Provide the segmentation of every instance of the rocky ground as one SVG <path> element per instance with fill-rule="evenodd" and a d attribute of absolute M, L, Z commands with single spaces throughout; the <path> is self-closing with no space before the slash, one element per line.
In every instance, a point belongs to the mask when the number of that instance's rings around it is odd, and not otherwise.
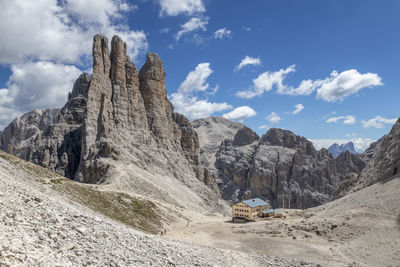
<path fill-rule="evenodd" d="M 105 211 L 97 212 L 93 203 L 82 202 L 79 198 L 68 198 L 57 188 L 63 184 L 46 170 L 0 152 L 0 266 L 105 266 L 221 266 L 316 266 L 304 261 L 281 257 L 249 254 L 232 250 L 218 249 L 212 247 L 185 243 L 180 241 L 171 241 L 159 236 L 145 234 L 103 215 Z"/>
<path fill-rule="evenodd" d="M 177 227 L 169 232 L 168 236 L 172 239 L 177 239 L 220 248 L 240 250 L 246 252 L 290 257 L 315 262 L 325 266 L 399 266 L 400 258 L 400 177 L 395 177 L 337 200 L 318 207 L 306 210 L 285 210 L 286 219 L 270 219 L 244 224 L 233 224 L 228 217 L 210 217 L 206 220 L 190 224 L 185 227 Z"/>

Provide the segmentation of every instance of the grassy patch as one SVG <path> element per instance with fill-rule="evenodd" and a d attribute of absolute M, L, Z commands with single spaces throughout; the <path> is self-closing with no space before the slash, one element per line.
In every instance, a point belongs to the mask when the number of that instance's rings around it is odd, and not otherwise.
<path fill-rule="evenodd" d="M 43 180 L 40 178 L 50 178 L 54 177 L 59 176 L 59 175 L 46 169 L 42 167 L 27 161 L 25 161 L 21 159 L 9 154 L 2 151 L 0 151 L 0 157 L 6 160 L 11 163 L 15 166 L 19 167 L 19 168 L 24 170 L 33 175 L 32 179 L 33 178 L 35 178 L 38 180 Z"/>
<path fill-rule="evenodd" d="M 4 152 L 0 150 L 0 157 L 6 160 L 11 164 L 31 174 L 31 178 L 39 182 L 44 183 L 50 182 L 52 188 L 73 201 L 89 208 L 104 215 L 129 226 L 148 233 L 157 234 L 162 230 L 162 220 L 164 216 L 160 210 L 153 202 L 136 198 L 121 192 L 101 191 L 101 186 L 84 184 L 72 181 L 35 164 L 25 161 Z"/>
<path fill-rule="evenodd" d="M 91 185 L 81 184 L 75 182 L 69 181 L 65 183 L 56 181 L 58 182 L 53 182 L 53 187 L 55 190 L 62 191 L 68 195 L 73 200 L 93 210 L 122 223 L 145 232 L 155 234 L 159 233 L 162 228 L 162 216 L 161 212 L 153 202 L 145 200 L 141 200 L 133 197 L 125 193 L 98 190 Z"/>

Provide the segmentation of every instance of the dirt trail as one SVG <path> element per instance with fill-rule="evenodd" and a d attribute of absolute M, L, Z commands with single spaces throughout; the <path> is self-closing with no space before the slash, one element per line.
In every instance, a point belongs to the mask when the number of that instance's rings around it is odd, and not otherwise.
<path fill-rule="evenodd" d="M 340 199 L 306 211 L 311 217 L 305 218 L 305 211 L 299 210 L 285 210 L 286 218 L 282 219 L 263 220 L 242 224 L 231 223 L 231 217 L 210 216 L 189 225 L 177 225 L 169 230 L 166 238 L 227 249 L 231 249 L 249 253 L 266 254 L 301 259 L 319 263 L 325 266 L 399 266 L 400 260 L 400 231 L 399 227 L 400 205 L 400 177 L 383 183 L 379 183 Z"/>

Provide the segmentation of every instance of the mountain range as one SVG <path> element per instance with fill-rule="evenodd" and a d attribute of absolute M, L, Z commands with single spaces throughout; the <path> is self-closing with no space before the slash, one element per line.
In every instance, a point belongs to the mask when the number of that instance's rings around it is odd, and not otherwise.
<path fill-rule="evenodd" d="M 310 140 L 284 129 L 272 128 L 261 137 L 243 124 L 218 117 L 211 117 L 190 122 L 184 115 L 174 112 L 174 107 L 168 99 L 165 83 L 165 73 L 161 59 L 154 53 L 148 53 L 144 66 L 138 71 L 127 55 L 127 46 L 117 35 L 112 38 L 110 51 L 106 36 L 96 35 L 93 40 L 93 71 L 91 75 L 83 72 L 76 81 L 63 108 L 31 111 L 12 121 L 0 135 L 0 148 L 6 152 L 39 165 L 77 182 L 103 184 L 130 194 L 157 202 L 166 209 L 172 204 L 175 208 L 175 220 L 181 216 L 180 208 L 202 212 L 212 212 L 229 213 L 228 204 L 254 197 L 266 198 L 277 207 L 282 206 L 283 199 L 294 208 L 308 208 L 328 202 L 351 191 L 357 190 L 397 173 L 400 167 L 400 157 L 398 153 L 400 144 L 400 122 L 396 123 L 390 133 L 372 145 L 362 155 L 354 154 L 354 145 L 350 143 L 317 151 Z"/>

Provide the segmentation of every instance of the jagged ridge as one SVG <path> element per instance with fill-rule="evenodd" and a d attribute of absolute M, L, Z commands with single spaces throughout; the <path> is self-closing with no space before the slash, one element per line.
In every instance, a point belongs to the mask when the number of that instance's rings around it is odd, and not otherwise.
<path fill-rule="evenodd" d="M 311 142 L 304 137 L 298 136 L 287 130 L 272 128 L 260 138 L 250 129 L 241 124 L 242 128 L 222 141 L 215 153 L 215 163 L 207 166 L 219 177 L 218 182 L 224 199 L 233 202 L 252 197 L 261 197 L 272 201 L 275 206 L 280 206 L 279 196 L 285 194 L 291 197 L 291 207 L 304 208 L 315 206 L 330 201 L 342 181 L 348 179 L 348 175 L 358 175 L 365 165 L 359 156 L 344 152 L 335 159 L 326 149 L 316 150 Z M 200 136 L 201 140 L 212 140 L 213 133 L 205 130 L 210 124 L 218 124 L 229 125 L 225 122 L 221 122 L 208 118 L 201 120 L 197 120 L 194 125 L 197 131 L 206 136 Z M 207 148 L 207 143 L 201 145 Z M 286 204 L 290 198 L 286 197 Z M 214 125 L 213 129 L 218 127 Z"/>
<path fill-rule="evenodd" d="M 198 137 L 187 118 L 180 114 L 174 113 L 172 103 L 168 100 L 165 84 L 165 74 L 161 60 L 154 52 L 147 55 L 146 62 L 139 72 L 127 54 L 126 44 L 117 36 L 112 37 L 110 53 L 108 47 L 108 39 L 101 35 L 95 35 L 93 41 L 93 72 L 90 77 L 86 72 L 77 79 L 65 105 L 61 110 L 51 109 L 44 111 L 32 111 L 15 120 L 5 129 L 1 137 L 1 149 L 24 159 L 45 167 L 62 175 L 80 182 L 93 183 L 112 182 L 122 176 L 126 179 L 136 181 L 141 174 L 129 169 L 129 166 L 160 176 L 173 177 L 192 190 L 196 191 L 197 196 L 188 196 L 194 204 L 200 198 L 209 203 L 202 205 L 216 208 L 219 196 L 219 192 L 211 175 L 200 164 L 200 149 Z M 148 185 L 143 185 L 141 190 L 150 190 L 149 195 L 161 198 L 158 189 L 171 193 L 169 180 L 154 183 L 151 179 L 140 180 Z M 158 190 L 151 190 L 154 186 Z"/>

